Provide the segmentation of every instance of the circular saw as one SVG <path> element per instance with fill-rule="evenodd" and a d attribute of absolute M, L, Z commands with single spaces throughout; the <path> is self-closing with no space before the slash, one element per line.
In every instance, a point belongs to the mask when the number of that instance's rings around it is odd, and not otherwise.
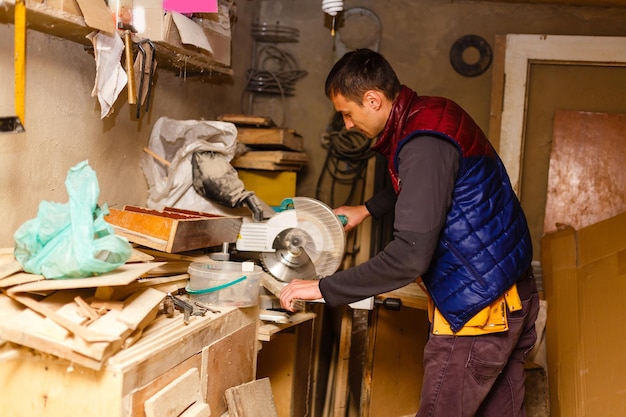
<path fill-rule="evenodd" d="M 314 279 L 330 275 L 337 271 L 343 258 L 345 245 L 345 234 L 342 222 L 327 205 L 316 199 L 305 197 L 294 197 L 283 201 L 278 212 L 265 222 L 243 222 L 236 244 L 238 251 L 253 251 L 260 252 L 260 258 L 265 269 L 278 280 L 288 282 L 294 279 Z"/>

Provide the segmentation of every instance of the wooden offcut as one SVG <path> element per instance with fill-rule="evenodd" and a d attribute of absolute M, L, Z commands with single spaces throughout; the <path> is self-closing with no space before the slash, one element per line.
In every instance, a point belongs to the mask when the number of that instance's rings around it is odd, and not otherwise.
<path fill-rule="evenodd" d="M 238 142 L 249 146 L 258 149 L 264 148 L 269 149 L 283 149 L 300 152 L 304 151 L 304 138 L 291 129 L 281 128 L 237 128 L 237 138 Z"/>
<path fill-rule="evenodd" d="M 221 121 L 233 123 L 239 126 L 246 126 L 269 127 L 274 127 L 275 125 L 274 121 L 270 117 L 264 116 L 251 115 L 241 114 L 226 114 L 220 115 L 217 119 Z"/>
<path fill-rule="evenodd" d="M 277 417 L 277 414 L 270 385 L 269 378 L 264 378 L 227 389 L 225 392 L 226 399 L 228 404 L 229 417 Z"/>
<path fill-rule="evenodd" d="M 132 206 L 126 206 L 121 210 L 110 208 L 110 215 L 104 219 L 113 226 L 116 234 L 125 237 L 132 242 L 164 252 L 172 253 L 204 248 L 220 245 L 226 242 L 235 242 L 241 225 L 241 217 L 215 215 L 207 213 L 171 208 L 167 207 L 160 211 Z"/>
<path fill-rule="evenodd" d="M 235 168 L 254 169 L 276 171 L 282 170 L 289 171 L 296 171 L 302 168 L 308 161 L 308 157 L 306 153 L 289 151 L 274 150 L 272 151 L 250 151 L 232 160 L 231 163 Z"/>

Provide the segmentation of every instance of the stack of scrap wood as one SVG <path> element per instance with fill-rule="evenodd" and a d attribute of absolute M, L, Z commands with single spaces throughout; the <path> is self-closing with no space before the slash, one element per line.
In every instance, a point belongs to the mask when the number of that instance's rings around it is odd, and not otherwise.
<path fill-rule="evenodd" d="M 243 154 L 233 159 L 230 163 L 236 168 L 276 171 L 299 171 L 308 161 L 308 157 L 304 150 L 303 138 L 298 133 L 291 129 L 276 127 L 270 119 L 258 116 L 229 114 L 220 116 L 219 120 L 230 122 L 236 124 L 238 133 L 237 138 L 238 142 L 245 145 L 249 150 Z"/>
<path fill-rule="evenodd" d="M 163 320 L 177 320 L 181 326 L 185 326 L 182 313 L 167 308 L 168 293 L 176 293 L 186 285 L 188 279 L 187 268 L 190 262 L 209 260 L 207 255 L 175 255 L 140 247 L 133 249 L 133 256 L 126 264 L 109 273 L 86 278 L 60 279 L 46 279 L 42 276 L 24 272 L 18 261 L 14 258 L 12 249 L 0 249 L 0 349 L 9 345 L 19 345 L 62 358 L 91 369 L 99 370 L 108 358 L 139 340 L 146 329 Z"/>

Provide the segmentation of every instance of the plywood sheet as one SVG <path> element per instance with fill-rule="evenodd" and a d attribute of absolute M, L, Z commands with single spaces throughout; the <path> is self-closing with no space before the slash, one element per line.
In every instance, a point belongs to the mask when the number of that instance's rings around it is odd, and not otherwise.
<path fill-rule="evenodd" d="M 626 211 L 626 171 L 623 167 L 626 156 L 624 133 L 626 129 L 626 114 L 616 114 L 570 111 L 556 111 L 555 116 L 552 148 L 550 157 L 548 186 L 544 224 L 544 233 L 557 230 L 557 224 L 569 225 L 578 230 Z"/>

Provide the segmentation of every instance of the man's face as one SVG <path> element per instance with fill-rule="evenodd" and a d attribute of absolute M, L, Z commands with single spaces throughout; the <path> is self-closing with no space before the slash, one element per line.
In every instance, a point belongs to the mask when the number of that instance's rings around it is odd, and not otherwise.
<path fill-rule="evenodd" d="M 375 138 L 382 130 L 386 122 L 386 115 L 382 115 L 377 111 L 378 107 L 373 105 L 371 101 L 367 99 L 367 93 L 364 97 L 361 105 L 353 101 L 347 100 L 342 94 L 337 94 L 330 97 L 336 111 L 342 114 L 343 119 L 346 129 L 350 129 L 355 128 L 369 138 Z"/>

